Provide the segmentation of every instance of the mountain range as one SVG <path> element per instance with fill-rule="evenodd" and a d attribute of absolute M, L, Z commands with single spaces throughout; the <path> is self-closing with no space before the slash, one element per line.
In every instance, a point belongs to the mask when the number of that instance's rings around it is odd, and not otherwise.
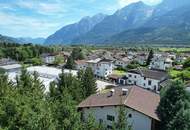
<path fill-rule="evenodd" d="M 43 44 L 45 40 L 45 38 L 39 38 L 41 37 L 37 38 L 24 37 L 16 38 L 8 36 L 0 35 L 0 43 L 6 42 L 11 43 L 16 43 L 25 44 L 29 43 L 38 44 Z"/>
<path fill-rule="evenodd" d="M 140 43 L 153 42 L 157 43 L 161 42 L 182 43 L 188 43 L 190 40 L 190 0 L 163 0 L 163 2 L 155 6 L 151 6 L 147 5 L 142 2 L 133 3 L 117 11 L 113 15 L 98 14 L 92 17 L 88 17 L 82 18 L 79 22 L 69 25 L 65 26 L 47 38 L 44 43 L 47 45 L 56 44 L 75 44 L 80 43 L 88 44 L 88 43 L 92 44 L 126 43 L 133 42 Z"/>

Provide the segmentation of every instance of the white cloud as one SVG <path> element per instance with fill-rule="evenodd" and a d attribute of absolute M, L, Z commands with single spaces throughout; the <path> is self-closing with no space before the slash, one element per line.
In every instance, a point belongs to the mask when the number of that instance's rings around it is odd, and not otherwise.
<path fill-rule="evenodd" d="M 58 1 L 48 2 L 49 1 L 44 2 L 39 0 L 40 1 L 33 1 L 27 0 L 29 1 L 20 0 L 19 1 L 15 3 L 15 5 L 21 8 L 27 9 L 31 10 L 40 14 L 47 15 L 55 15 L 59 13 L 63 13 L 66 12 L 65 6 L 63 1 L 60 1 L 56 0 Z"/>
<path fill-rule="evenodd" d="M 12 36 L 13 33 L 15 37 L 26 36 L 38 37 L 41 36 L 45 37 L 49 35 L 49 32 L 52 32 L 53 29 L 54 31 L 58 29 L 63 25 L 58 22 L 60 21 L 50 20 L 40 19 L 36 18 L 36 19 L 31 17 L 25 16 L 18 16 L 20 17 L 13 15 L 7 15 L 6 13 L 0 12 L 0 19 L 3 19 L 3 21 L 0 21 L 0 27 L 3 29 L 1 30 L 2 34 L 4 34 Z M 7 32 L 2 32 L 4 30 Z M 10 32 L 11 34 L 9 34 Z"/>

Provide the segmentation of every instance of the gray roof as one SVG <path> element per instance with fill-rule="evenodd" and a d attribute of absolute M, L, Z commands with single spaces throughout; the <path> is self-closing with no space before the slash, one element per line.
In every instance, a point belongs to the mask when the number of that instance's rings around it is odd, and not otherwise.
<path fill-rule="evenodd" d="M 130 73 L 134 73 L 139 74 L 144 77 L 158 80 L 164 80 L 168 78 L 168 76 L 167 72 L 159 70 L 151 70 L 147 69 L 137 68 L 138 69 L 134 69 L 127 71 Z"/>

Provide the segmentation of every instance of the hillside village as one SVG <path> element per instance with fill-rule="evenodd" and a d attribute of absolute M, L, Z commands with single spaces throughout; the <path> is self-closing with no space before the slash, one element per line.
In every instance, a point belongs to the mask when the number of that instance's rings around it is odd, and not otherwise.
<path fill-rule="evenodd" d="M 127 120 L 133 130 L 159 130 L 161 120 L 157 112 L 158 107 L 161 99 L 160 94 L 161 90 L 169 86 L 173 80 L 182 80 L 186 87 L 187 92 L 190 88 L 190 72 L 189 68 L 190 64 L 190 52 L 161 51 L 157 49 L 146 48 L 146 50 L 120 49 L 108 48 L 110 49 L 97 49 L 84 53 L 85 48 L 81 47 L 75 47 L 66 51 L 62 49 L 62 50 L 50 53 L 41 53 L 38 58 L 42 61 L 39 64 L 20 61 L 6 57 L 2 57 L 0 60 L 0 68 L 1 72 L 8 76 L 8 80 L 13 84 L 17 84 L 17 79 L 21 74 L 24 67 L 28 73 L 32 75 L 37 72 L 40 82 L 45 86 L 45 94 L 50 92 L 52 82 L 59 82 L 61 74 L 69 75 L 78 78 L 80 73 L 89 68 L 92 70 L 96 84 L 96 93 L 90 95 L 84 99 L 77 105 L 77 109 L 81 112 L 81 119 L 87 121 L 90 114 L 97 123 L 103 123 L 107 129 L 113 129 L 113 122 L 118 120 L 119 116 L 117 109 L 123 105 L 127 112 Z"/>

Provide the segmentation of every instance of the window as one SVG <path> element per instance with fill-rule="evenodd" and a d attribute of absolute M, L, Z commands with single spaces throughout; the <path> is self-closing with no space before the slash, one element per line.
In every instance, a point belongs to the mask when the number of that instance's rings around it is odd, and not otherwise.
<path fill-rule="evenodd" d="M 133 77 L 137 78 L 136 75 Z"/>
<path fill-rule="evenodd" d="M 157 88 L 156 85 L 154 85 L 154 89 L 156 92 Z"/>
<path fill-rule="evenodd" d="M 146 77 L 144 77 L 144 80 L 146 80 Z"/>
<path fill-rule="evenodd" d="M 129 77 L 132 77 L 131 73 L 130 75 L 129 73 Z"/>
<path fill-rule="evenodd" d="M 132 114 L 129 114 L 128 117 L 131 118 L 132 118 Z"/>
<path fill-rule="evenodd" d="M 134 81 L 134 85 L 138 84 L 136 83 L 138 82 Z"/>
<path fill-rule="evenodd" d="M 150 79 L 148 82 L 148 85 L 151 85 L 152 83 L 152 81 Z"/>
<path fill-rule="evenodd" d="M 107 128 L 108 130 L 112 130 L 114 128 L 112 126 L 108 125 L 107 124 Z"/>
<path fill-rule="evenodd" d="M 101 119 L 99 119 L 99 124 L 103 124 L 103 120 Z"/>
<path fill-rule="evenodd" d="M 115 119 L 115 117 L 110 115 L 107 115 L 107 120 L 112 121 L 116 120 Z"/>

